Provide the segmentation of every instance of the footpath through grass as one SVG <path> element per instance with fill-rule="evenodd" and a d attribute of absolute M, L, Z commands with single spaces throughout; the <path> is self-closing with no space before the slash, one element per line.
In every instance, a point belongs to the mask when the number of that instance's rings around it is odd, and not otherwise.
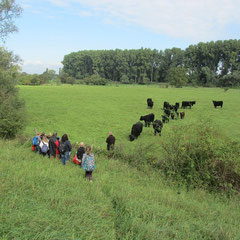
<path fill-rule="evenodd" d="M 175 186 L 168 185 L 157 174 L 146 169 L 145 173 L 137 170 L 118 160 L 112 160 L 96 157 L 97 168 L 93 175 L 93 183 L 86 182 L 83 176 L 83 171 L 69 162 L 64 168 L 59 161 L 42 157 L 30 152 L 28 143 L 12 141 L 0 141 L 0 194 L 1 198 L 0 219 L 1 224 L 0 231 L 0 239 L 115 239 L 240 239 L 240 233 L 239 224 L 240 214 L 239 199 L 233 199 L 229 200 L 224 197 L 211 195 L 201 190 L 186 191 Z"/>

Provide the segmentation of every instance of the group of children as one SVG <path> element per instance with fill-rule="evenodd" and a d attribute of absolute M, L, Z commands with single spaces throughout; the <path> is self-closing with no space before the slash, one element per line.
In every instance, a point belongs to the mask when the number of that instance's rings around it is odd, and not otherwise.
<path fill-rule="evenodd" d="M 66 165 L 67 161 L 68 161 L 71 154 L 72 147 L 67 134 L 64 134 L 61 139 L 57 136 L 57 132 L 51 133 L 47 136 L 44 132 L 41 134 L 37 131 L 35 136 L 32 141 L 32 150 L 44 156 L 51 158 L 61 159 L 63 165 Z M 87 146 L 85 150 L 84 145 L 85 143 L 81 142 L 79 147 L 75 155 L 74 154 L 73 162 L 83 168 L 85 172 L 85 178 L 88 178 L 91 183 L 92 181 L 92 173 L 95 168 L 95 160 L 94 155 L 91 151 L 91 147 Z M 115 138 L 111 131 L 106 140 L 107 146 L 107 150 L 113 149 L 115 144 Z"/>
<path fill-rule="evenodd" d="M 68 161 L 71 154 L 72 147 L 67 135 L 68 134 L 64 134 L 61 138 L 57 137 L 57 133 L 55 131 L 52 135 L 50 132 L 48 136 L 44 133 L 41 134 L 37 132 L 35 137 L 33 138 L 32 143 L 32 151 L 33 151 L 42 155 L 51 158 L 61 159 L 63 165 L 66 165 L 67 161 Z M 95 167 L 95 161 L 94 156 L 91 152 L 91 147 L 87 146 L 85 150 L 84 145 L 84 144 L 85 143 L 81 142 L 76 154 L 74 157 L 74 162 L 85 170 L 85 177 L 89 179 L 91 183 L 92 181 L 92 172 L 94 171 Z"/>

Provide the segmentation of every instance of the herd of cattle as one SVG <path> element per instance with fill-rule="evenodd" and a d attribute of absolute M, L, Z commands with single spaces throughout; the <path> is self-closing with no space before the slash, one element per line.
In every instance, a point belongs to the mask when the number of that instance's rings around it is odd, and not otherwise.
<path fill-rule="evenodd" d="M 175 105 L 172 105 L 165 101 L 163 105 L 163 108 L 164 114 L 160 116 L 163 118 L 159 121 L 158 119 L 154 120 L 155 117 L 153 113 L 143 116 L 140 117 L 140 120 L 132 126 L 131 134 L 129 136 L 130 142 L 139 137 L 141 133 L 143 128 L 143 123 L 139 121 L 143 121 L 144 121 L 145 125 L 145 127 L 150 127 L 151 123 L 152 124 L 154 131 L 154 135 L 158 134 L 157 133 L 161 136 L 161 132 L 163 127 L 163 123 L 168 123 L 170 118 L 171 119 L 179 119 L 179 116 L 182 120 L 185 116 L 185 112 L 178 112 L 178 111 L 180 107 L 180 103 L 176 101 Z M 196 104 L 196 101 L 182 101 L 181 109 L 192 108 L 192 106 Z M 151 98 L 147 98 L 147 104 L 148 108 L 152 109 L 154 104 L 154 103 Z M 223 101 L 213 101 L 213 104 L 215 108 L 219 106 L 222 108 L 223 104 Z"/>

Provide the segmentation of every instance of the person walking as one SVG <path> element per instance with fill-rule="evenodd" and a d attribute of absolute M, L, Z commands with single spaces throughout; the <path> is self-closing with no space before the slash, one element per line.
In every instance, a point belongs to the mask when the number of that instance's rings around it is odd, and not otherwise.
<path fill-rule="evenodd" d="M 59 145 L 59 150 L 61 158 L 62 164 L 65 165 L 69 158 L 71 154 L 72 147 L 67 134 L 64 134 L 61 139 Z"/>
<path fill-rule="evenodd" d="M 43 135 L 42 138 L 42 139 L 39 145 L 40 149 L 40 153 L 44 156 L 48 155 L 49 157 L 49 141 L 47 137 L 45 136 L 47 135 Z"/>
<path fill-rule="evenodd" d="M 82 167 L 82 159 L 85 152 L 84 143 L 82 142 L 81 141 L 80 146 L 77 151 L 77 158 L 80 162 L 79 166 Z"/>
<path fill-rule="evenodd" d="M 109 132 L 109 135 L 106 140 L 107 145 L 107 149 L 109 152 L 110 148 L 112 151 L 114 149 L 115 141 L 116 140 L 115 137 L 114 137 L 112 132 Z"/>
<path fill-rule="evenodd" d="M 91 152 L 91 148 L 92 147 L 88 146 L 86 148 L 86 153 L 84 153 L 82 160 L 82 165 L 85 172 L 85 177 L 87 180 L 88 178 L 91 183 L 92 181 L 92 174 L 96 166 L 95 165 L 95 160 L 94 156 Z"/>
<path fill-rule="evenodd" d="M 54 132 L 50 138 L 49 141 L 49 153 L 50 157 L 56 158 L 56 151 L 57 147 L 55 142 L 57 141 L 57 132 Z"/>

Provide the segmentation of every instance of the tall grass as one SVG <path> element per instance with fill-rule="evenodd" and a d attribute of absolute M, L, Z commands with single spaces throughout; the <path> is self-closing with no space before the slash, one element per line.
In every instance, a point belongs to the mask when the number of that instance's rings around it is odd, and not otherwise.
<path fill-rule="evenodd" d="M 84 180 L 82 170 L 69 162 L 64 168 L 59 161 L 42 157 L 29 151 L 25 145 L 16 147 L 13 141 L 4 142 L 0 140 L 0 192 L 1 196 L 0 223 L 0 239 L 239 239 L 240 233 L 238 222 L 240 215 L 238 200 L 233 197 L 229 200 L 223 196 L 219 198 L 202 190 L 193 190 L 186 192 L 183 188 L 169 184 L 160 178 L 156 172 L 144 173 L 118 159 L 113 160 L 102 157 L 96 157 L 97 168 L 93 175 L 93 183 Z"/>

